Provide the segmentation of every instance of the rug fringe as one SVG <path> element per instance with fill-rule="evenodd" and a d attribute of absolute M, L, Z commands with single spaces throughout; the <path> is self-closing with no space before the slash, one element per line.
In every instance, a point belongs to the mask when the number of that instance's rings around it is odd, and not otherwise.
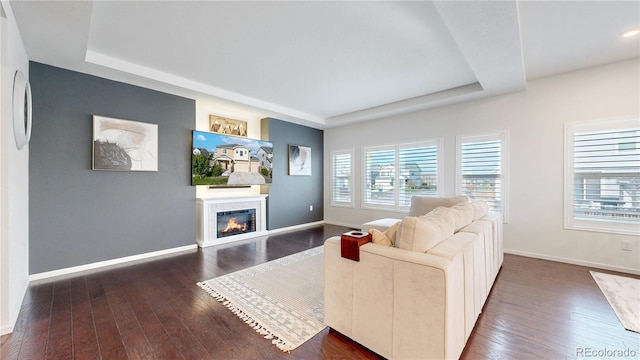
<path fill-rule="evenodd" d="M 272 344 L 282 351 L 288 353 L 292 350 L 290 345 L 269 330 L 239 308 L 216 291 L 208 286 L 203 282 L 199 282 L 196 284 L 204 290 L 216 300 L 220 302 L 242 320 L 266 339 L 272 339 Z"/>

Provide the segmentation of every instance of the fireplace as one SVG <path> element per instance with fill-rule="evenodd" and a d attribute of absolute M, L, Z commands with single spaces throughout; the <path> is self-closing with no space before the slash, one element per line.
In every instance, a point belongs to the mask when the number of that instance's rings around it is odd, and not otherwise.
<path fill-rule="evenodd" d="M 196 240 L 200 247 L 223 244 L 234 241 L 269 235 L 266 226 L 266 195 L 252 195 L 250 196 L 224 197 L 210 198 L 196 198 L 197 229 Z"/>
<path fill-rule="evenodd" d="M 248 233 L 256 231 L 255 224 L 256 209 L 245 209 L 241 210 L 237 210 L 217 212 L 217 238 L 221 238 L 229 236 L 235 236 L 235 235 Z"/>

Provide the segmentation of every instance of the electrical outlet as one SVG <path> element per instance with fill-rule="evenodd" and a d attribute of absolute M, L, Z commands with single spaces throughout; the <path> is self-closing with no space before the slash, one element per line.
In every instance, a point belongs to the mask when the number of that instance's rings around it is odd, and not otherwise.
<path fill-rule="evenodd" d="M 313 205 L 311 205 L 310 204 L 309 209 L 310 212 L 313 211 Z"/>
<path fill-rule="evenodd" d="M 623 240 L 622 243 L 622 250 L 627 251 L 631 251 L 630 244 L 628 240 Z"/>

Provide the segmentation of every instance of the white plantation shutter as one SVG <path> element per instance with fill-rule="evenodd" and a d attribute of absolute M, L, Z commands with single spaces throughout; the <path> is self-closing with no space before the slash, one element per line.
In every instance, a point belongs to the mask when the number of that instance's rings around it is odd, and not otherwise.
<path fill-rule="evenodd" d="M 412 195 L 439 196 L 439 176 L 440 163 L 438 157 L 442 139 L 424 142 L 377 147 L 363 148 L 363 207 L 392 209 L 399 211 L 409 210 Z"/>
<path fill-rule="evenodd" d="M 363 205 L 377 207 L 391 207 L 395 208 L 396 165 L 396 153 L 395 146 L 387 146 L 385 147 L 364 148 L 363 151 L 363 183 Z"/>
<path fill-rule="evenodd" d="M 483 200 L 488 203 L 490 211 L 502 213 L 504 221 L 507 221 L 506 201 L 505 197 L 506 193 L 506 134 L 496 134 L 496 135 L 465 137 L 458 138 L 458 184 L 457 193 L 468 196 L 470 200 Z"/>
<path fill-rule="evenodd" d="M 352 184 L 353 168 L 352 164 L 353 154 L 353 150 L 348 150 L 344 151 L 337 151 L 332 153 L 332 170 L 331 195 L 332 205 L 337 206 L 353 206 L 353 193 Z"/>
<path fill-rule="evenodd" d="M 604 121 L 575 124 L 567 127 L 566 137 L 567 149 L 565 195 L 565 225 L 570 228 L 576 228 L 636 234 L 640 232 L 640 127 L 637 120 Z"/>
<path fill-rule="evenodd" d="M 412 195 L 433 196 L 438 196 L 438 151 L 439 147 L 437 142 L 426 143 L 399 145 L 399 167 L 398 171 L 399 177 L 399 205 L 401 208 L 406 207 L 410 207 Z"/>

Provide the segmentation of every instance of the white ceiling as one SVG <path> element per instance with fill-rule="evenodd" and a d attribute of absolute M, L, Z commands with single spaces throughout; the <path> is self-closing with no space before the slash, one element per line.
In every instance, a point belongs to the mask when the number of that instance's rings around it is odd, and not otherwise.
<path fill-rule="evenodd" d="M 523 90 L 527 80 L 632 58 L 640 56 L 640 38 L 623 39 L 619 36 L 626 30 L 640 26 L 640 1 L 358 1 L 336 2 L 284 1 L 10 1 L 30 60 L 200 99 L 208 98 L 238 103 L 281 119 L 322 128 Z"/>

